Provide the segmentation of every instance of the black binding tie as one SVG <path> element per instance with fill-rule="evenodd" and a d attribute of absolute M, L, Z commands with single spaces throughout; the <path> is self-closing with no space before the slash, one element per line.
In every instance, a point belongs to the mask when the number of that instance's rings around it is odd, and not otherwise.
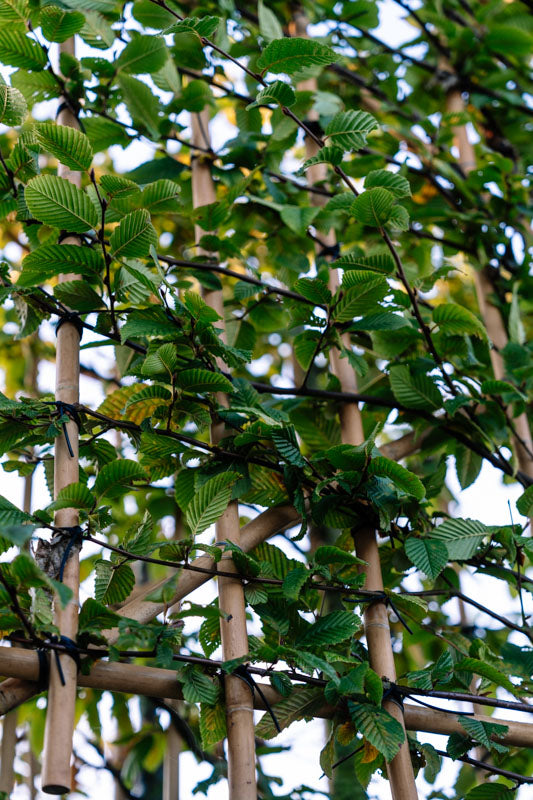
<path fill-rule="evenodd" d="M 267 711 L 271 717 L 278 733 L 281 733 L 281 728 L 273 710 L 270 704 L 264 694 L 259 684 L 254 679 L 247 665 L 240 665 L 234 670 L 232 674 L 238 677 L 246 683 L 250 687 L 253 696 L 256 689 Z"/>
<path fill-rule="evenodd" d="M 62 636 L 51 635 L 47 641 L 52 644 L 61 644 L 64 649 L 63 654 L 69 656 L 75 661 L 78 672 L 81 666 L 79 650 L 75 642 L 67 636 L 61 635 Z M 54 648 L 55 661 L 62 686 L 66 686 L 66 683 L 60 659 L 60 652 Z"/>
<path fill-rule="evenodd" d="M 37 684 L 39 692 L 45 691 L 47 689 L 49 682 L 50 664 L 49 666 L 48 651 L 43 646 L 37 649 L 39 669 Z"/>
<path fill-rule="evenodd" d="M 63 577 L 64 569 L 68 559 L 71 550 L 74 545 L 81 545 L 83 541 L 83 529 L 79 525 L 61 528 L 62 533 L 71 534 L 65 548 L 60 565 L 58 576 L 58 581 L 63 582 Z"/>
<path fill-rule="evenodd" d="M 70 311 L 68 311 L 61 314 L 56 325 L 56 337 L 59 330 L 63 324 L 68 323 L 72 324 L 76 329 L 79 335 L 80 342 L 81 341 L 84 329 L 84 326 L 80 317 L 78 313 Z"/>
<path fill-rule="evenodd" d="M 55 403 L 59 417 L 66 415 L 73 421 L 75 422 L 79 430 L 81 426 L 80 418 L 74 405 L 61 401 L 55 401 Z M 70 457 L 74 457 L 74 453 L 72 447 L 65 421 L 62 425 L 64 435 Z"/>

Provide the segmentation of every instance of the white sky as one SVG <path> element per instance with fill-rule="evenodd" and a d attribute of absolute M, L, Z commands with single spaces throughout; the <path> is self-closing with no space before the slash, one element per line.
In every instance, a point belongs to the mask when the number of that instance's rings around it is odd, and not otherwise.
<path fill-rule="evenodd" d="M 324 735 L 324 722 L 320 720 L 310 723 L 296 723 L 275 739 L 273 743 L 291 747 L 291 751 L 262 758 L 263 767 L 267 773 L 282 776 L 284 784 L 276 790 L 281 795 L 304 783 L 321 791 L 327 792 L 327 778 L 322 778 L 318 758 Z M 514 503 L 521 491 L 518 486 L 504 486 L 499 472 L 486 463 L 476 484 L 465 491 L 460 491 L 453 468 L 449 470 L 448 484 L 459 501 L 452 513 L 456 516 L 476 518 L 488 524 L 509 523 L 507 501 L 511 501 L 516 522 L 518 518 Z M 476 576 L 465 572 L 463 590 L 504 614 L 516 613 L 517 603 L 510 596 L 506 586 L 493 578 Z M 414 29 L 403 20 L 404 12 L 390 0 L 381 3 L 381 26 L 376 34 L 394 46 L 413 37 Z M 180 800 L 190 800 L 194 786 L 211 773 L 209 764 L 198 764 L 191 753 L 183 753 L 180 759 Z M 114 789 L 112 777 L 104 771 L 85 769 L 78 775 L 86 797 L 92 800 L 112 797 Z M 147 144 L 134 143 L 125 150 L 115 146 L 112 153 L 117 169 L 127 171 L 149 158 L 154 149 Z M 434 789 L 444 790 L 449 797 L 453 796 L 451 789 L 458 766 L 445 759 L 445 767 L 434 786 L 428 786 L 420 775 L 417 781 L 420 800 L 425 800 Z M 22 481 L 12 474 L 2 473 L 2 491 L 13 503 L 22 504 Z M 101 391 L 95 381 L 81 376 L 81 402 L 94 406 L 98 404 Z M 86 365 L 94 364 L 102 373 L 109 364 L 110 348 L 84 351 L 83 360 Z M 111 743 L 115 734 L 109 714 L 110 696 L 106 695 L 101 705 L 101 718 L 104 738 Z M 388 800 L 390 793 L 387 781 L 377 778 L 370 784 L 369 795 L 377 800 Z M 41 474 L 35 480 L 34 507 L 43 507 L 50 501 Z M 229 125 L 225 119 L 212 125 L 214 149 L 227 138 Z M 39 379 L 40 388 L 50 390 L 54 383 L 53 365 L 41 364 Z M 226 800 L 227 783 L 223 781 L 209 791 L 207 800 Z M 215 594 L 212 585 L 196 591 L 191 598 L 197 602 L 208 603 Z M 419 740 L 430 742 L 440 749 L 445 749 L 446 737 L 420 733 Z M 96 753 L 84 745 L 78 735 L 76 745 L 92 763 L 99 763 Z M 38 110 L 38 117 L 43 119 L 53 115 L 55 103 L 45 103 Z M 14 800 L 24 800 L 29 794 L 26 786 L 18 786 L 13 794 Z M 470 608 L 471 619 L 481 625 L 494 623 Z M 499 715 L 523 720 L 523 714 L 506 712 Z M 518 794 L 519 800 L 526 800 L 528 790 L 525 786 Z M 45 326 L 43 332 L 45 338 L 52 338 L 52 329 Z M 25 766 L 18 757 L 17 768 L 24 774 Z M 134 721 L 138 716 L 134 701 L 132 707 Z M 84 344 L 92 339 L 85 334 Z M 232 76 L 239 81 L 238 71 Z M 84 795 L 72 794 L 75 799 Z M 198 620 L 187 622 L 192 626 Z M 6 75 L 12 70 L 2 70 Z M 291 547 L 291 557 L 296 555 Z M 531 596 L 525 592 L 525 600 Z M 39 793 L 40 798 L 49 797 Z M 275 542 L 280 545 L 280 536 Z"/>

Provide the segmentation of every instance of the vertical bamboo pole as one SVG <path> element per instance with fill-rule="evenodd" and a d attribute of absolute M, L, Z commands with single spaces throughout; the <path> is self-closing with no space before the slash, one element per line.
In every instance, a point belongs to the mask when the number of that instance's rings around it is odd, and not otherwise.
<path fill-rule="evenodd" d="M 66 654 L 59 657 L 65 685 L 63 685 L 55 658 L 50 659 L 50 673 L 44 743 L 42 777 L 42 792 L 53 794 L 63 794 L 71 790 L 71 770 L 70 766 L 74 725 L 77 678 L 77 667 L 75 661 Z M 57 331 L 55 400 L 71 404 L 79 401 L 79 334 L 75 325 L 65 322 Z M 79 580 L 79 554 L 76 547 L 72 547 L 71 554 L 64 567 L 63 581 L 72 591 L 72 597 L 66 607 L 62 609 L 56 597 L 54 612 L 55 622 L 61 635 L 72 639 L 76 639 L 78 622 Z M 78 481 L 79 474 L 78 455 L 78 430 L 75 422 L 69 421 L 67 428 L 74 456 L 70 457 L 65 436 L 61 435 L 56 439 L 54 469 L 54 490 L 55 496 L 65 486 Z M 54 522 L 57 527 L 77 526 L 79 519 L 76 509 L 63 509 L 56 512 Z M 67 126 L 78 127 L 77 119 L 70 109 L 64 107 L 58 115 L 58 123 Z M 58 174 L 77 186 L 81 186 L 81 174 L 59 164 Z M 75 49 L 74 38 L 60 45 L 61 51 L 74 55 Z M 77 237 L 68 237 L 64 241 L 69 244 L 79 244 Z M 62 280 L 70 280 L 77 276 L 64 276 Z"/>
<path fill-rule="evenodd" d="M 16 745 L 17 711 L 13 710 L 4 717 L 2 727 L 2 735 L 0 751 L 0 792 L 10 797 L 14 786 L 14 765 Z"/>
<path fill-rule="evenodd" d="M 167 741 L 163 765 L 163 793 L 162 800 L 179 800 L 179 779 L 180 769 L 179 760 L 182 747 L 182 741 L 172 721 L 171 720 L 167 733 Z M 166 699 L 165 702 L 169 705 L 179 708 L 179 701 L 171 699 Z"/>
<path fill-rule="evenodd" d="M 225 677 L 226 714 L 227 724 L 229 797 L 233 800 L 256 800 L 255 743 L 253 712 L 253 698 L 249 687 L 238 677 L 230 675 Z M 219 603 L 226 616 L 221 621 L 222 650 L 224 660 L 238 658 L 248 653 L 244 590 L 240 581 L 226 577 L 218 579 Z M 192 187 L 194 208 L 214 202 L 216 197 L 208 160 L 196 157 L 192 159 Z M 216 541 L 229 541 L 240 546 L 240 532 L 238 503 L 233 501 L 216 524 Z M 209 148 L 209 112 L 205 110 L 192 116 L 192 143 Z M 204 293 L 204 300 L 224 319 L 222 291 Z M 213 443 L 217 443 L 224 434 L 223 424 L 212 425 L 211 436 Z M 222 556 L 223 570 L 232 572 L 235 568 L 229 553 Z M 225 396 L 219 395 L 220 404 L 228 404 Z M 197 228 L 195 234 L 198 239 L 202 232 Z"/>
<path fill-rule="evenodd" d="M 508 338 L 504 323 L 498 308 L 491 303 L 490 296 L 494 290 L 486 271 L 483 267 L 481 270 L 474 270 L 474 277 L 476 293 L 481 314 L 485 323 L 489 336 L 495 347 L 490 349 L 490 356 L 495 378 L 499 380 L 505 380 L 505 372 L 503 359 L 500 353 L 507 343 Z M 515 450 L 520 468 L 527 474 L 533 477 L 533 441 L 527 415 L 523 413 L 514 420 L 517 437 L 513 437 Z M 466 175 L 476 167 L 475 151 L 468 137 L 466 125 L 459 125 L 454 128 L 454 140 L 459 154 L 458 163 Z M 448 93 L 446 100 L 446 108 L 449 113 L 462 113 L 465 109 L 465 103 L 459 90 L 455 89 Z"/>
<path fill-rule="evenodd" d="M 364 624 L 371 667 L 382 677 L 395 682 L 396 674 L 387 609 L 383 602 L 368 604 L 364 613 Z M 407 741 L 406 739 L 396 756 L 387 766 L 393 800 L 417 800 L 418 796 Z M 357 556 L 367 562 L 365 588 L 374 591 L 384 591 L 376 532 L 370 527 L 357 532 L 355 539 Z M 343 443 L 357 445 L 365 441 L 360 410 L 357 404 L 343 404 L 340 411 L 341 435 Z M 330 352 L 330 363 L 332 372 L 340 381 L 342 392 L 357 392 L 356 376 L 347 359 L 341 359 L 338 349 Z M 327 176 L 326 164 L 318 164 L 307 170 L 309 183 L 323 181 Z M 402 707 L 390 700 L 384 703 L 385 709 L 405 728 Z M 302 12 L 294 16 L 295 33 L 300 36 L 307 36 L 307 19 Z M 307 159 L 319 152 L 316 143 L 307 136 L 305 143 Z M 339 286 L 338 271 L 331 269 L 329 275 L 329 287 L 333 294 Z M 336 241 L 334 231 L 330 229 L 325 238 L 325 244 L 332 247 Z M 317 89 L 316 79 L 309 79 L 304 87 L 312 91 Z M 347 349 L 351 348 L 349 334 L 343 334 L 343 343 Z M 308 118 L 314 122 L 319 116 L 311 110 Z M 320 196 L 311 202 L 321 204 Z"/>

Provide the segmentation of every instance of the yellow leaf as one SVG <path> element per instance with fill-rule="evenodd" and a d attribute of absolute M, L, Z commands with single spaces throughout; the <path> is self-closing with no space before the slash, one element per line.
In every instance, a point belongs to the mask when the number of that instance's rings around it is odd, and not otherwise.
<path fill-rule="evenodd" d="M 364 742 L 364 750 L 363 755 L 361 761 L 363 763 L 370 763 L 376 759 L 380 754 L 378 750 L 371 744 L 365 739 Z"/>
<path fill-rule="evenodd" d="M 339 744 L 343 745 L 347 745 L 352 741 L 356 734 L 356 730 L 354 725 L 350 720 L 338 726 L 337 729 L 336 734 Z"/>

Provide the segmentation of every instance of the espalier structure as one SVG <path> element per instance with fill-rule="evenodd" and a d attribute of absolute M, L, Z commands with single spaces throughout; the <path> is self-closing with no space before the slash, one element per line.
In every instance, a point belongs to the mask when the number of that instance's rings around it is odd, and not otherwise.
<path fill-rule="evenodd" d="M 2 734 L 0 792 L 11 795 L 18 734 L 31 744 L 29 796 L 40 759 L 42 791 L 60 795 L 74 790 L 83 755 L 72 751 L 73 732 L 82 714 L 93 745 L 115 777 L 118 797 L 178 797 L 177 757 L 185 747 L 214 767 L 200 791 L 227 777 L 231 800 L 273 797 L 277 779 L 265 773 L 259 759 L 278 732 L 298 719 L 328 719 L 326 741 L 317 741 L 316 754 L 334 800 L 364 800 L 373 774 L 387 776 L 393 800 L 414 800 L 440 776 L 444 758 L 461 762 L 453 796 L 470 800 L 513 800 L 532 779 L 533 636 L 528 622 L 532 585 L 533 447 L 528 417 L 533 375 L 528 316 L 533 292 L 530 275 L 531 217 L 533 3 L 486 0 L 351 2 L 268 3 L 83 0 L 0 0 L 0 141 L 1 285 L 5 394 L 0 395 L 0 443 L 4 469 L 25 479 L 24 507 L 0 496 L 0 622 L 5 642 L 0 648 Z M 484 461 L 521 490 L 493 524 L 451 516 L 447 471 L 453 468 L 462 490 L 478 481 Z M 106 755 L 97 707 L 103 691 L 113 692 L 121 758 Z M 112 158 L 131 145 L 132 156 L 149 146 L 151 156 L 128 172 L 117 171 Z M 79 392 L 80 372 L 107 388 L 100 406 Z M 187 599 L 193 590 L 216 578 L 219 598 L 203 606 Z M 144 696 L 142 729 L 135 731 L 122 695 Z M 55 362 L 55 395 L 38 382 L 37 363 Z M 512 596 L 507 616 L 489 599 L 494 579 Z M 387 43 L 400 15 L 411 26 L 399 46 Z M 50 503 L 32 494 L 33 474 L 46 477 Z M 445 751 L 426 743 L 424 731 L 449 735 Z M 287 798 L 317 797 L 303 777 Z M 461 589 L 463 571 L 476 574 L 476 597 Z M 523 712 L 521 720 L 490 717 L 495 709 Z M 55 101 L 55 119 L 43 120 L 42 101 Z M 85 348 L 101 348 L 95 367 L 85 363 Z M 466 702 L 473 712 L 439 705 L 442 700 Z M 196 633 L 183 626 L 190 616 L 203 619 Z M 169 711 L 172 729 L 164 730 L 158 707 Z M 254 729 L 254 708 L 266 711 Z M 106 375 L 111 351 L 117 366 Z"/>

